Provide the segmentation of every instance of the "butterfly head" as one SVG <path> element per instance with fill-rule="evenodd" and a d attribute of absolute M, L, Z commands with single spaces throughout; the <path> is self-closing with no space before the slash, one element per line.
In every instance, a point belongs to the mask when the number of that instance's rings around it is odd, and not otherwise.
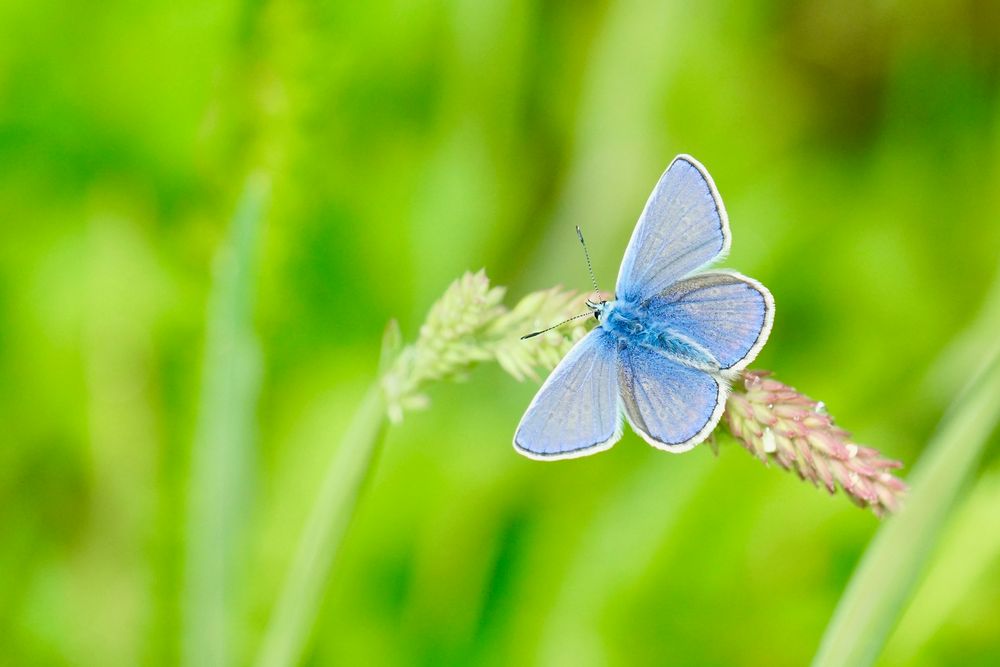
<path fill-rule="evenodd" d="M 606 292 L 595 292 L 595 297 L 587 299 L 586 306 L 592 311 L 594 316 L 599 322 L 603 322 L 607 315 L 614 306 L 614 296 Z"/>

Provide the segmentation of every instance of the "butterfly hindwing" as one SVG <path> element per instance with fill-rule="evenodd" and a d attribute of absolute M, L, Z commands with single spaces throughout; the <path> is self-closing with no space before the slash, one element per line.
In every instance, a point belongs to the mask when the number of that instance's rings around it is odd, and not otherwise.
<path fill-rule="evenodd" d="M 633 429 L 653 446 L 673 452 L 686 451 L 702 441 L 719 422 L 729 389 L 709 373 L 683 364 L 649 348 L 631 345 L 620 350 L 619 385 L 625 413 Z"/>
<path fill-rule="evenodd" d="M 661 292 L 677 280 L 719 259 L 728 251 L 730 238 L 727 215 L 714 183 L 702 165 L 688 155 L 678 155 L 658 181 L 643 210 L 625 253 L 616 285 L 617 298 L 638 302 Z"/>
<path fill-rule="evenodd" d="M 680 280 L 646 302 L 646 312 L 650 320 L 693 341 L 711 353 L 718 362 L 721 370 L 741 370 L 751 362 L 766 342 L 773 322 L 774 302 L 770 292 L 758 282 L 734 272 L 722 271 L 708 271 Z"/>
<path fill-rule="evenodd" d="M 621 424 L 618 394 L 618 365 L 617 350 L 612 335 L 600 328 L 595 328 L 576 344 L 550 375 L 529 406 L 515 433 L 514 445 L 521 453 L 533 458 L 548 459 L 570 458 L 587 454 L 611 447 L 621 437 Z"/>

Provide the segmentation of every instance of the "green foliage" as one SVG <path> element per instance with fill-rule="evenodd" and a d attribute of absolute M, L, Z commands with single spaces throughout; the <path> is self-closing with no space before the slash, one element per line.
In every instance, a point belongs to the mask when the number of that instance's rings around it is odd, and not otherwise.
<path fill-rule="evenodd" d="M 632 435 L 599 457 L 550 465 L 520 459 L 509 446 L 513 429 L 536 387 L 494 367 L 434 366 L 468 381 L 414 386 L 399 395 L 433 402 L 389 430 L 374 475 L 327 476 L 345 441 L 376 439 L 347 432 L 375 377 L 403 361 L 404 345 L 379 369 L 380 336 L 394 317 L 402 340 L 419 344 L 424 315 L 455 277 L 480 266 L 508 290 L 505 332 L 526 333 L 552 323 L 534 320 L 521 297 L 560 284 L 581 292 L 591 287 L 572 227 L 585 230 L 601 286 L 609 290 L 633 224 L 655 179 L 677 152 L 692 153 L 712 171 L 730 213 L 735 243 L 727 264 L 766 283 L 778 302 L 774 333 L 757 364 L 824 402 L 855 438 L 916 469 L 946 410 L 996 341 L 995 328 L 967 329 L 983 303 L 994 314 L 1000 228 L 999 16 L 989 3 L 665 3 L 648 0 L 594 4 L 498 3 L 65 3 L 0 1 L 0 599 L 0 664 L 173 665 L 214 641 L 193 632 L 203 613 L 225 634 L 222 663 L 247 664 L 259 658 L 275 612 L 284 603 L 316 619 L 278 627 L 279 647 L 300 646 L 304 664 L 629 664 L 802 665 L 812 659 L 857 564 L 881 524 L 873 516 L 785 474 L 770 473 L 725 438 L 716 459 L 706 447 L 676 458 L 650 448 Z M 882 593 L 894 617 L 869 637 L 888 638 L 885 665 L 996 664 L 1000 597 L 995 540 L 974 541 L 952 517 L 989 516 L 996 493 L 964 494 L 996 476 L 995 435 L 983 433 L 976 462 L 943 455 L 956 505 L 938 508 L 918 567 Z M 231 221 L 255 172 L 270 181 L 268 206 L 250 243 L 253 269 L 228 288 L 215 258 L 233 245 Z M 491 332 L 473 329 L 508 370 L 525 377 L 552 361 Z M 958 587 L 940 584 L 960 545 L 975 565 Z M 349 515 L 312 515 L 317 497 L 358 498 Z M 363 472 L 373 447 L 342 469 Z M 292 567 L 299 558 L 320 562 L 318 569 Z M 232 518 L 223 534 L 205 528 Z M 289 587 L 288 572 L 308 573 Z"/>

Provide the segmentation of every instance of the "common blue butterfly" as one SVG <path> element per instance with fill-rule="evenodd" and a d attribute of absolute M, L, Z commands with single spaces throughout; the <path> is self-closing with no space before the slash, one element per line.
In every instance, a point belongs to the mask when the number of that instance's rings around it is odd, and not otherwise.
<path fill-rule="evenodd" d="M 701 164 L 686 154 L 675 157 L 656 185 L 639 218 L 621 264 L 614 300 L 587 301 L 599 324 L 583 337 L 556 367 L 531 402 L 514 435 L 515 450 L 531 458 L 547 460 L 579 457 L 608 449 L 621 437 L 623 415 L 635 431 L 654 447 L 673 452 L 685 452 L 706 439 L 721 418 L 729 391 L 729 382 L 756 357 L 768 338 L 773 322 L 774 300 L 761 283 L 732 271 L 702 269 L 726 256 L 731 240 L 726 211 L 712 179 Z"/>

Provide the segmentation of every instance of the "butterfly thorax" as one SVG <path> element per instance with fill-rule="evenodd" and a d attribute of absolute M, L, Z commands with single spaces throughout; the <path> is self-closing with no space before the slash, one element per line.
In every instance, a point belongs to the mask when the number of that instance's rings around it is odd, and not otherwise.
<path fill-rule="evenodd" d="M 648 311 L 640 304 L 634 304 L 622 299 L 600 303 L 595 310 L 601 327 L 607 331 L 617 339 L 619 348 L 626 346 L 638 346 L 650 349 L 692 367 L 708 371 L 717 371 L 721 366 L 708 351 L 690 339 L 671 329 L 670 322 L 651 317 Z"/>

